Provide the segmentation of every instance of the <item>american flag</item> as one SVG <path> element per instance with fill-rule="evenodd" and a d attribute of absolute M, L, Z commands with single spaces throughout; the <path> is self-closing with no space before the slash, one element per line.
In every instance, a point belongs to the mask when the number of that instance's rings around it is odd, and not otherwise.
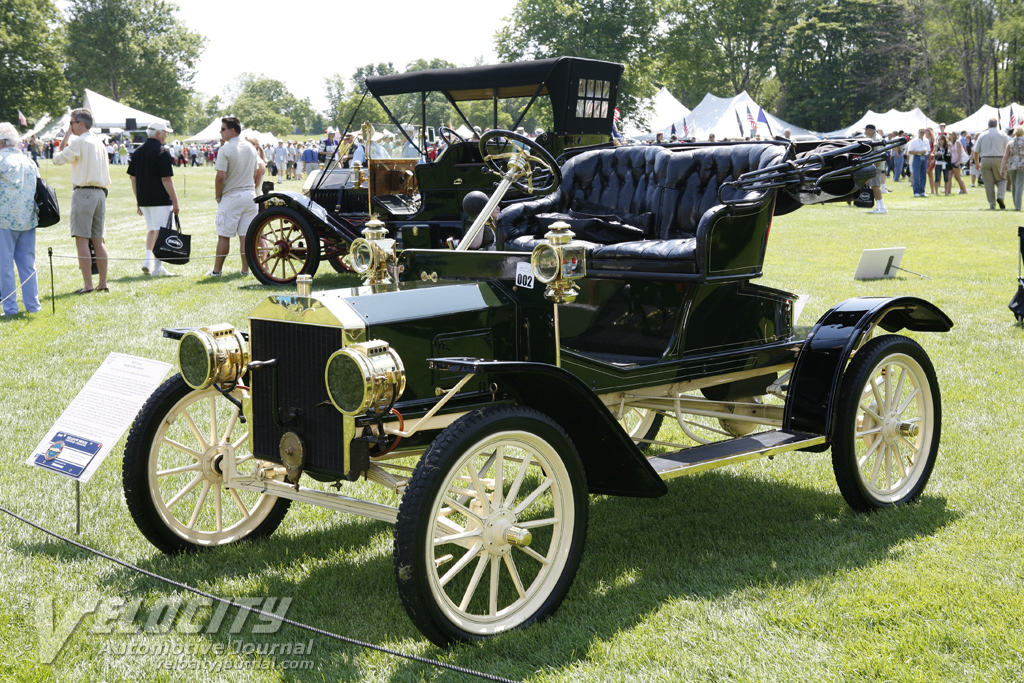
<path fill-rule="evenodd" d="M 684 137 L 689 137 L 689 127 L 684 117 L 683 122 L 683 129 Z"/>
<path fill-rule="evenodd" d="M 1009 126 L 1012 130 L 1014 128 L 1019 124 L 1011 106 L 1010 107 Z"/>
<path fill-rule="evenodd" d="M 621 113 L 618 107 L 615 107 L 613 111 L 613 120 L 617 122 L 620 120 Z"/>
<path fill-rule="evenodd" d="M 22 126 L 27 126 L 27 122 L 26 118 L 19 108 L 18 113 L 19 124 Z"/>
<path fill-rule="evenodd" d="M 749 126 L 752 133 L 756 131 L 757 127 L 757 122 L 751 113 L 748 105 L 746 108 L 746 115 Z"/>

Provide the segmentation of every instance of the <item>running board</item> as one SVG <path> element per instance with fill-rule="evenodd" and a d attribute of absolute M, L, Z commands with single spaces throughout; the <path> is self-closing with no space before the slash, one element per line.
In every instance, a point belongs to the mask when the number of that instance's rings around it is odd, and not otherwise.
<path fill-rule="evenodd" d="M 725 466 L 796 449 L 819 445 L 826 441 L 826 436 L 793 431 L 775 430 L 681 450 L 648 458 L 649 463 L 663 480 Z"/>

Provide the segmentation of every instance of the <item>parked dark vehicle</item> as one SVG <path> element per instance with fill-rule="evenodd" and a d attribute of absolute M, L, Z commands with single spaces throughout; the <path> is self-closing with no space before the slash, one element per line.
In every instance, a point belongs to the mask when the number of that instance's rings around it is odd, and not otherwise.
<path fill-rule="evenodd" d="M 172 553 L 268 535 L 279 525 L 293 499 L 395 524 L 393 571 L 410 619 L 437 644 L 487 638 L 554 613 L 571 586 L 585 546 L 589 494 L 655 497 L 668 492 L 663 480 L 791 450 L 830 451 L 839 489 L 853 509 L 868 510 L 904 504 L 920 495 L 932 472 L 940 439 L 942 406 L 935 371 L 922 346 L 897 332 L 948 331 L 953 323 L 937 306 L 915 297 L 856 298 L 838 303 L 809 328 L 797 325 L 794 294 L 758 285 L 773 215 L 852 194 L 887 148 L 862 140 L 800 150 L 783 141 L 584 150 L 559 165 L 541 144 L 496 130 L 480 139 L 479 156 L 502 173 L 502 181 L 472 222 L 457 249 L 406 249 L 400 252 L 384 224 L 373 220 L 351 249 L 351 265 L 364 276 L 363 286 L 315 292 L 304 277 L 296 294 L 273 294 L 250 313 L 248 334 L 225 324 L 178 332 L 180 371 L 153 395 L 131 428 L 123 462 L 127 504 L 139 528 L 157 548 Z M 540 185 L 548 195 L 506 206 L 497 217 L 498 244 L 487 249 L 469 249 L 510 187 L 533 191 Z M 515 151 L 491 156 L 488 146 L 498 139 L 515 141 Z M 675 420 L 685 439 L 667 444 L 664 420 Z M 335 485 L 337 492 L 302 485 L 302 476 Z M 370 496 L 360 478 L 381 485 Z"/>
<path fill-rule="evenodd" d="M 479 145 L 444 126 L 437 131 L 445 149 L 433 162 L 428 158 L 426 146 L 435 133 L 427 118 L 426 98 L 441 93 L 468 132 L 474 127 L 464 110 L 466 102 L 493 101 L 492 129 L 498 127 L 499 103 L 522 103 L 514 129 L 540 104 L 550 110 L 551 127 L 537 138 L 539 146 L 556 156 L 570 148 L 610 142 L 618 82 L 623 70 L 622 64 L 570 57 L 464 68 L 426 70 L 365 79 L 368 91 L 391 118 L 390 124 L 361 125 L 367 163 L 345 167 L 338 163 L 346 151 L 340 146 L 323 171 L 307 180 L 303 193 L 275 190 L 256 199 L 267 206 L 254 220 L 247 233 L 247 259 L 256 279 L 265 284 L 292 284 L 298 274 L 315 274 L 322 261 L 328 261 L 338 271 L 348 268 L 342 260 L 372 214 L 382 219 L 391 238 L 397 239 L 401 247 L 440 248 L 458 241 L 471 221 L 463 211 L 463 198 L 472 191 L 492 191 L 496 180 L 486 169 Z M 414 124 L 397 120 L 387 105 L 388 97 L 410 94 L 419 98 L 420 121 Z M 499 140 L 489 154 L 501 153 L 505 144 Z M 508 199 L 524 195 L 513 192 Z"/>

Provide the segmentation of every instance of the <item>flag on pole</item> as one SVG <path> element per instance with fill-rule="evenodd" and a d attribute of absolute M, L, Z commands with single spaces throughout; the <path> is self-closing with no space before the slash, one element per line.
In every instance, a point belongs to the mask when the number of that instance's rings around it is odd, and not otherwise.
<path fill-rule="evenodd" d="M 757 127 L 757 123 L 750 111 L 748 105 L 746 108 L 746 115 L 750 130 L 752 135 L 756 132 Z"/>
<path fill-rule="evenodd" d="M 685 117 L 683 120 L 683 130 L 684 136 L 685 138 L 689 138 L 690 134 L 689 133 L 689 127 L 687 123 Z"/>
<path fill-rule="evenodd" d="M 1014 129 L 1019 123 L 1013 111 L 1012 105 L 1011 104 L 1010 109 L 1009 128 Z"/>
<path fill-rule="evenodd" d="M 19 124 L 22 126 L 28 126 L 26 118 L 19 108 L 18 113 Z"/>
<path fill-rule="evenodd" d="M 670 136 L 674 136 L 677 134 L 676 131 L 675 123 L 674 122 L 671 126 Z"/>
<path fill-rule="evenodd" d="M 763 108 L 759 107 L 759 113 L 757 119 L 758 122 L 764 122 L 768 130 L 769 136 L 774 136 L 773 132 L 771 131 L 770 124 L 763 110 Z"/>
<path fill-rule="evenodd" d="M 739 129 L 739 137 L 742 138 L 744 137 L 744 133 L 742 125 L 742 121 L 739 114 L 738 110 L 734 109 L 734 111 Z"/>
<path fill-rule="evenodd" d="M 620 120 L 621 114 L 621 113 L 618 107 L 613 108 L 613 120 L 617 122 L 618 121 Z"/>

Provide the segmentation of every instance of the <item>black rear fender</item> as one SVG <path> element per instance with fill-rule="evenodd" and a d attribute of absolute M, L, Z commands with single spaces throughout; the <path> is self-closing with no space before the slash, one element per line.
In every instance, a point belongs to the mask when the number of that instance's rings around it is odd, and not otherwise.
<path fill-rule="evenodd" d="M 832 308 L 819 319 L 804 343 L 791 374 L 783 428 L 832 437 L 839 391 L 843 373 L 852 355 L 878 327 L 892 334 L 904 329 L 923 332 L 946 332 L 954 326 L 949 317 L 935 305 L 922 299 L 904 296 L 887 298 L 867 297 L 846 300 Z"/>
<path fill-rule="evenodd" d="M 667 492 L 667 488 L 643 455 L 593 391 L 572 374 L 556 366 L 540 363 L 493 361 L 470 359 L 436 358 L 429 360 L 432 368 L 458 372 L 484 373 L 500 387 L 512 393 L 517 403 L 539 410 L 559 423 L 574 442 L 583 464 L 590 493 L 642 497 L 657 497 Z"/>

